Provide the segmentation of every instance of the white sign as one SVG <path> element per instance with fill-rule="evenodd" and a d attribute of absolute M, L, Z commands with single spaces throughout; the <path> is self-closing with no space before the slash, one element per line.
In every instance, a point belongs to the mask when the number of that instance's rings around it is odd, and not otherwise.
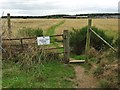
<path fill-rule="evenodd" d="M 37 41 L 38 45 L 45 45 L 50 44 L 50 37 L 48 36 L 44 36 L 46 37 L 37 37 Z"/>

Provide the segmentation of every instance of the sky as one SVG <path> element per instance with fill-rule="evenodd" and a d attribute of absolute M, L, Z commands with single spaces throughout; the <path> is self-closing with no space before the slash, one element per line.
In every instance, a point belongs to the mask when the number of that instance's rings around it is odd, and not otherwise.
<path fill-rule="evenodd" d="M 118 4 L 119 0 L 0 0 L 0 16 L 4 15 L 5 16 L 6 16 L 8 12 L 9 14 L 10 12 L 11 16 L 41 16 L 45 15 L 62 14 L 68 14 L 72 15 L 79 14 L 98 13 L 117 13 L 118 11 Z"/>

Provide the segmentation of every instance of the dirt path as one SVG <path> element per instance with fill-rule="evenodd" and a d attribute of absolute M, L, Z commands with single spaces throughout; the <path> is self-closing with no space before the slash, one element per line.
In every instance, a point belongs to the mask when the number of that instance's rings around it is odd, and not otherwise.
<path fill-rule="evenodd" d="M 83 67 L 79 65 L 73 65 L 74 69 L 75 69 L 76 75 L 77 84 L 76 88 L 97 88 L 98 83 L 96 79 L 91 75 L 89 74 L 87 74 L 83 71 L 85 71 Z"/>

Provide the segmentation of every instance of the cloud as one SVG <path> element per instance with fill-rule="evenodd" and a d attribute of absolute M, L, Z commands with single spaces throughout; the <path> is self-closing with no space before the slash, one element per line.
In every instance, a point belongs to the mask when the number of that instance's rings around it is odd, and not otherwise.
<path fill-rule="evenodd" d="M 111 0 L 0 0 L 0 11 L 5 11 L 6 13 L 8 12 L 12 13 L 12 15 L 41 15 L 58 14 L 72 14 L 89 13 L 106 12 L 117 12 L 118 10 L 118 0 L 113 0 L 115 1 Z"/>
<path fill-rule="evenodd" d="M 33 10 L 46 9 L 56 9 L 60 7 L 59 5 L 52 3 L 48 2 L 50 3 L 46 2 L 48 3 L 34 3 L 36 4 L 31 3 L 27 3 L 23 2 L 25 3 L 21 2 L 14 2 L 16 3 L 11 2 L 7 2 L 5 5 L 1 5 L 0 8 L 5 9 L 16 9 L 29 10 Z"/>

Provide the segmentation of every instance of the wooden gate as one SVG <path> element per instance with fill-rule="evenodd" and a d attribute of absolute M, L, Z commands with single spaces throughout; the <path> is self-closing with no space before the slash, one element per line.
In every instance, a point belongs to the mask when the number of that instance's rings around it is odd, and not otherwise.
<path fill-rule="evenodd" d="M 65 51 L 61 53 L 57 53 L 60 54 L 62 54 L 63 53 L 64 57 L 64 63 L 69 63 L 70 47 L 69 49 L 69 31 L 68 30 L 64 30 L 63 33 L 64 34 L 56 35 L 49 36 L 50 38 L 53 37 L 60 37 L 64 38 L 60 41 L 61 40 L 55 40 L 55 42 L 62 42 L 63 43 L 63 47 L 48 48 L 44 49 L 46 50 L 50 50 L 59 49 L 63 48 L 64 50 Z M 6 39 L 2 39 L 3 41 L 3 43 L 8 41 L 13 42 L 11 41 L 16 41 L 20 43 L 18 44 L 6 44 L 4 47 L 4 43 L 2 47 L 5 48 L 5 47 L 9 47 L 10 45 L 10 47 L 13 46 L 17 46 L 21 48 L 22 49 L 23 49 L 29 45 L 29 44 L 23 42 L 26 40 L 33 40 L 31 39 L 35 40 L 36 43 L 30 43 L 32 44 L 36 44 L 37 42 L 36 41 L 37 37 L 29 37 L 25 38 L 14 38 Z M 6 53 L 5 49 L 3 52 L 4 53 Z M 9 52 L 10 56 L 12 55 L 10 53 L 12 52 Z"/>

